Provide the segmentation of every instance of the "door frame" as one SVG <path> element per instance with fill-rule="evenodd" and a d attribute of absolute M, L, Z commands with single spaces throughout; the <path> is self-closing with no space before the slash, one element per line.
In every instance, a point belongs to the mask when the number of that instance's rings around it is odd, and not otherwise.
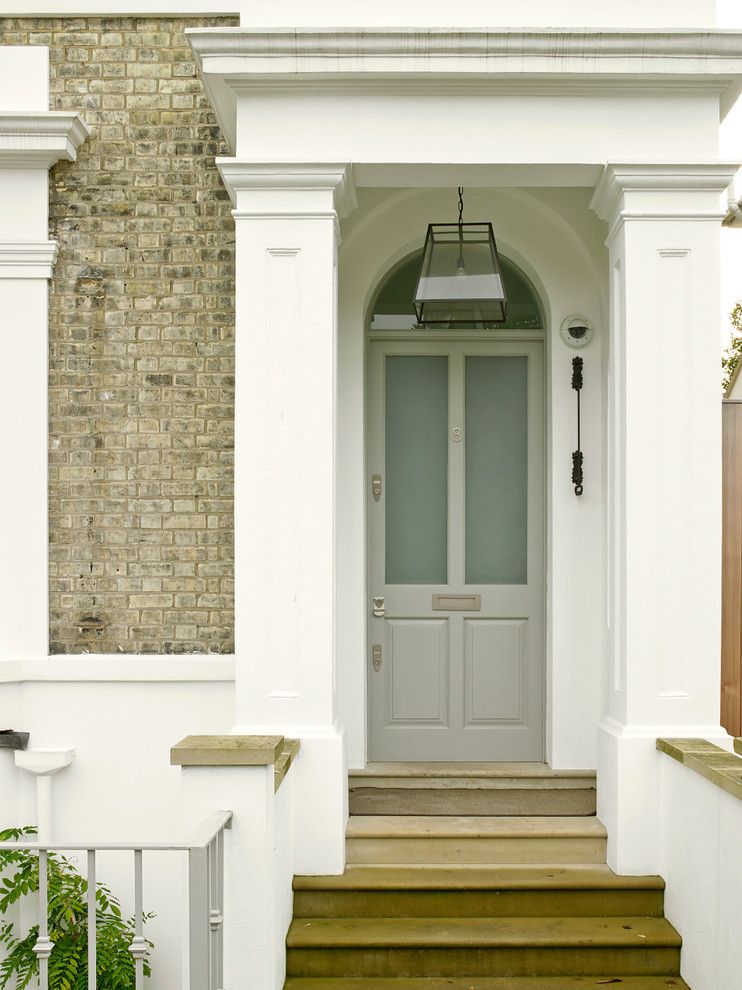
<path fill-rule="evenodd" d="M 371 541 L 371 497 L 372 391 L 370 387 L 372 366 L 371 355 L 374 342 L 409 342 L 437 344 L 458 342 L 497 343 L 539 343 L 542 347 L 543 374 L 542 379 L 542 424 L 543 462 L 542 466 L 543 514 L 542 522 L 543 544 L 540 590 L 542 613 L 541 646 L 543 660 L 542 667 L 541 700 L 543 723 L 542 746 L 542 760 L 546 762 L 548 755 L 550 722 L 548 681 L 549 677 L 547 594 L 550 546 L 549 517 L 549 491 L 548 480 L 550 456 L 549 445 L 549 353 L 546 329 L 446 331 L 417 330 L 401 331 L 371 331 L 368 318 L 365 323 L 364 362 L 364 494 L 365 609 L 364 616 L 365 668 L 364 743 L 366 764 L 370 758 L 370 730 L 371 678 L 374 673 L 371 662 L 372 633 L 370 618 L 370 597 L 373 592 Z"/>

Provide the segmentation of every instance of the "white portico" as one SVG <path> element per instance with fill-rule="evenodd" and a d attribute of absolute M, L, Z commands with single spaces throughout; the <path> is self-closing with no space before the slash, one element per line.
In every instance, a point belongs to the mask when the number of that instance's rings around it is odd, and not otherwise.
<path fill-rule="evenodd" d="M 237 244 L 236 668 L 238 733 L 279 732 L 303 741 L 297 781 L 304 827 L 298 837 L 297 872 L 342 870 L 346 765 L 361 767 L 368 757 L 372 597 L 368 521 L 375 467 L 369 458 L 369 307 L 390 270 L 421 247 L 427 222 L 454 219 L 456 186 L 465 186 L 468 217 L 493 221 L 500 253 L 528 279 L 543 309 L 543 326 L 536 339 L 544 357 L 543 534 L 543 757 L 553 768 L 598 768 L 599 813 L 609 830 L 609 863 L 621 873 L 656 871 L 656 736 L 724 737 L 718 723 L 720 460 L 718 395 L 719 245 L 722 198 L 738 167 L 718 160 L 718 121 L 736 97 L 742 59 L 738 34 L 695 30 L 487 29 L 291 27 L 287 24 L 189 32 L 210 97 L 235 154 L 219 166 L 234 203 Z M 585 455 L 585 494 L 577 499 L 570 483 L 570 455 L 576 441 L 575 398 L 570 386 L 572 352 L 560 341 L 559 326 L 577 313 L 596 330 L 583 352 L 582 445 Z M 496 330 L 479 332 L 478 342 L 499 339 Z"/>

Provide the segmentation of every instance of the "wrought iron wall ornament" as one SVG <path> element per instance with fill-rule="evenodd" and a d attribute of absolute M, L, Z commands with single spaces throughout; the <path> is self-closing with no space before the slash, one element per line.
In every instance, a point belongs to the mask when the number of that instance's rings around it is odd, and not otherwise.
<path fill-rule="evenodd" d="M 581 450 L 581 410 L 580 401 L 583 384 L 583 359 L 575 356 L 572 361 L 572 387 L 577 393 L 577 448 L 572 454 L 572 481 L 576 495 L 580 497 L 583 493 L 583 454 Z"/>

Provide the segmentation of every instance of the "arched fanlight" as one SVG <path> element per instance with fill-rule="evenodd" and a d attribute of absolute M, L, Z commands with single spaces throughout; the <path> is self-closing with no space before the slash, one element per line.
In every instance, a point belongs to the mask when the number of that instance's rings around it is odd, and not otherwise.
<path fill-rule="evenodd" d="M 459 187 L 459 220 L 454 223 L 432 223 L 428 226 L 421 267 L 414 298 L 415 311 L 419 327 L 487 327 L 507 320 L 507 299 L 492 224 L 488 222 L 463 222 L 463 188 Z"/>

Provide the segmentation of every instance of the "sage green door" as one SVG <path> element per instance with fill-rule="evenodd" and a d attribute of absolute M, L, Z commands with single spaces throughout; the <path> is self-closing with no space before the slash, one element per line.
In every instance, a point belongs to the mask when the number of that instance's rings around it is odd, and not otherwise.
<path fill-rule="evenodd" d="M 540 342 L 484 341 L 427 341 L 376 340 L 371 343 L 369 483 L 370 487 L 369 716 L 371 761 L 541 761 L 544 756 L 544 392 L 543 347 Z"/>

